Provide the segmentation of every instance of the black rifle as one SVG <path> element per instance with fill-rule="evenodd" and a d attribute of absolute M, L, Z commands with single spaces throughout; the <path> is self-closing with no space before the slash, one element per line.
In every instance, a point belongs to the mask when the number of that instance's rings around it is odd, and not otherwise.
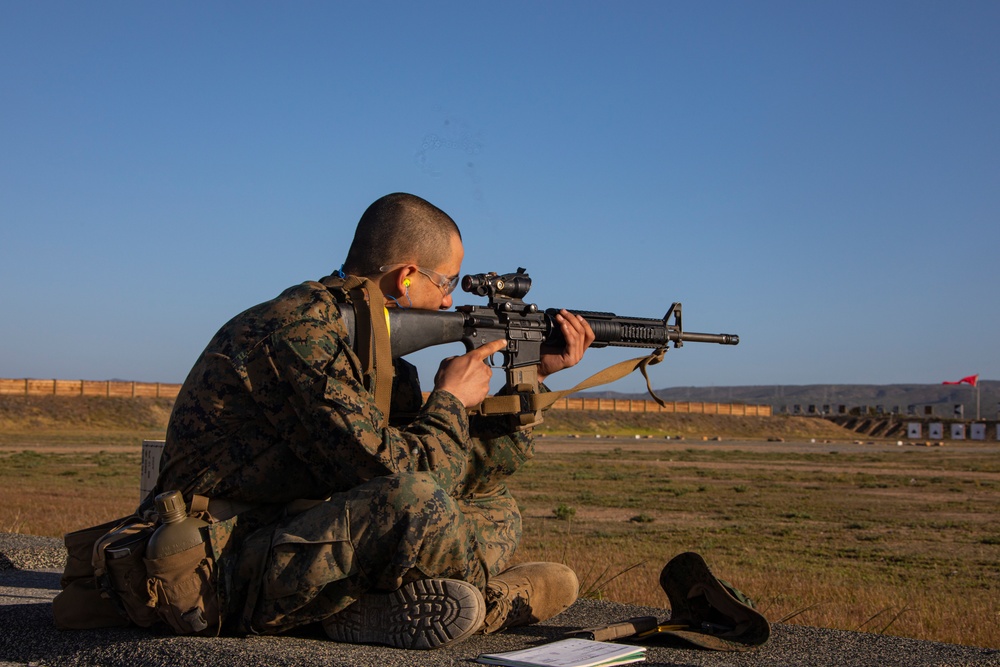
<path fill-rule="evenodd" d="M 502 366 L 506 372 L 506 384 L 501 393 L 517 397 L 521 407 L 503 411 L 517 415 L 521 428 L 541 422 L 541 410 L 532 406 L 530 398 L 539 395 L 537 372 L 543 346 L 558 348 L 563 344 L 563 336 L 555 317 L 557 309 L 539 310 L 537 306 L 523 301 L 531 286 L 531 279 L 522 267 L 516 273 L 502 274 L 491 273 L 467 275 L 462 278 L 463 291 L 489 298 L 486 306 L 465 305 L 450 311 L 388 309 L 392 357 L 397 358 L 431 346 L 462 341 L 468 352 L 494 340 L 507 339 L 507 348 L 501 352 Z M 584 317 L 596 335 L 591 347 L 621 346 L 666 350 L 672 342 L 674 347 L 680 347 L 686 342 L 713 343 L 736 346 L 739 342 L 738 335 L 683 332 L 680 304 L 675 301 L 662 319 L 618 316 L 612 313 L 575 310 L 568 311 Z M 353 308 L 344 304 L 340 310 L 353 341 L 356 321 Z"/>

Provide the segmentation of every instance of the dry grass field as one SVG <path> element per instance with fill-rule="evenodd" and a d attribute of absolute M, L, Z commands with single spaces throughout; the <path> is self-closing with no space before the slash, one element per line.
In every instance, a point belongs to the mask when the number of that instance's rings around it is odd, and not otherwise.
<path fill-rule="evenodd" d="M 700 552 L 718 575 L 750 595 L 771 620 L 989 647 L 1000 647 L 1000 465 L 996 445 L 931 447 L 841 443 L 688 442 L 542 439 L 536 457 L 510 484 L 526 518 L 521 559 L 564 561 L 580 573 L 587 594 L 630 603 L 669 606 L 658 584 L 659 571 L 671 557 L 685 551 Z"/>
<path fill-rule="evenodd" d="M 618 416 L 550 413 L 534 459 L 510 483 L 525 516 L 521 560 L 553 560 L 567 563 L 579 573 L 587 595 L 666 608 L 669 603 L 657 584 L 659 571 L 671 556 L 690 550 L 700 552 L 718 574 L 749 594 L 772 621 L 874 632 L 994 648 L 1000 646 L 1000 451 L 997 443 L 950 443 L 942 447 L 901 446 L 893 442 L 855 443 L 853 435 L 820 420 L 780 417 L 746 421 L 739 418 Z M 139 442 L 162 436 L 169 402 L 134 399 L 0 399 L 0 531 L 53 536 L 130 512 L 138 500 Z"/>

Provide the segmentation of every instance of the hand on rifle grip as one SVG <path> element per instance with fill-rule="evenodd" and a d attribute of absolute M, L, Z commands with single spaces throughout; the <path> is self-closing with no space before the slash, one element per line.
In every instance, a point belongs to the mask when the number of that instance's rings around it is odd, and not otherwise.
<path fill-rule="evenodd" d="M 442 361 L 435 377 L 435 390 L 442 390 L 451 393 L 466 407 L 476 406 L 488 395 L 493 371 L 488 362 L 490 356 L 506 347 L 508 342 L 504 339 L 487 343 L 461 356 L 450 357 Z"/>

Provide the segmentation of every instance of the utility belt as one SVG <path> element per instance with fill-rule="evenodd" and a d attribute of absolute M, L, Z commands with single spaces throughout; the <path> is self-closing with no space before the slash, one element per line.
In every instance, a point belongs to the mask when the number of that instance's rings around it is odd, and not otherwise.
<path fill-rule="evenodd" d="M 144 628 L 165 622 L 176 634 L 212 636 L 220 633 L 225 601 L 219 587 L 218 563 L 235 525 L 235 516 L 245 507 L 241 504 L 194 496 L 189 510 L 177 491 L 157 495 L 157 511 L 149 511 L 66 534 L 64 540 L 69 555 L 61 581 L 62 589 L 53 602 L 54 622 L 59 629 L 87 629 L 134 624 Z M 165 508 L 162 499 L 172 493 L 173 504 Z M 178 527 L 182 528 L 183 539 L 176 539 Z"/>

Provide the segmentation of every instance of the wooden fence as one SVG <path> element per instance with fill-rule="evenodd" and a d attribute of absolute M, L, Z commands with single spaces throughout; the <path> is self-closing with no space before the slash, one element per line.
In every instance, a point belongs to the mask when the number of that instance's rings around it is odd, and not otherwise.
<path fill-rule="evenodd" d="M 664 413 L 677 413 L 746 416 L 772 416 L 772 409 L 770 405 L 754 405 L 706 402 L 665 402 L 664 407 L 652 400 L 634 399 L 586 398 L 562 398 L 552 404 L 551 409 L 559 410 L 600 411 Z M 423 397 L 425 401 L 429 394 L 425 391 Z"/>
<path fill-rule="evenodd" d="M 757 405 L 705 402 L 667 402 L 662 406 L 653 400 L 593 398 L 564 398 L 554 402 L 552 409 L 594 411 L 638 412 L 661 413 L 679 413 L 748 416 L 771 416 L 772 410 L 770 405 Z"/>
<path fill-rule="evenodd" d="M 112 381 L 70 380 L 46 379 L 0 379 L 0 395 L 13 395 L 36 396 L 46 395 L 63 396 L 143 397 L 176 398 L 182 385 L 178 384 Z"/>
<path fill-rule="evenodd" d="M 174 398 L 178 395 L 181 385 L 175 384 L 112 381 L 17 379 L 0 379 L 0 395 L 14 395 L 37 396 L 45 395 L 68 396 L 146 397 Z M 772 408 L 768 405 L 754 405 L 706 402 L 666 402 L 664 407 L 652 400 L 596 398 L 563 398 L 553 404 L 552 409 L 593 411 L 604 411 L 652 413 L 678 413 L 747 416 L 772 416 Z"/>

